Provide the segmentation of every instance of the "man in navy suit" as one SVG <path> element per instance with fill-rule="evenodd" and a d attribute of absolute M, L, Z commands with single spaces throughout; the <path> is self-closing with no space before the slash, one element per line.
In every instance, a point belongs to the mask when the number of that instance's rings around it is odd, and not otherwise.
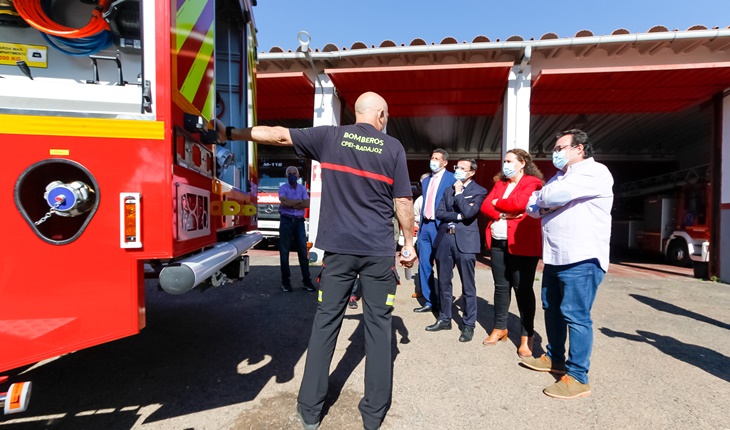
<path fill-rule="evenodd" d="M 436 211 L 436 217 L 439 222 L 438 234 L 435 242 L 436 250 L 435 257 L 439 283 L 438 287 L 440 302 L 438 321 L 425 329 L 429 331 L 451 330 L 451 326 L 453 295 L 452 290 L 453 267 L 457 267 L 463 288 L 463 326 L 459 341 L 467 342 L 472 340 L 476 321 L 477 305 L 475 278 L 475 266 L 476 256 L 481 250 L 480 236 L 477 218 L 482 204 L 488 194 L 486 189 L 475 183 L 472 179 L 478 167 L 475 159 L 459 159 L 455 169 L 455 182 L 453 186 L 446 189 Z"/>
<path fill-rule="evenodd" d="M 446 189 L 455 183 L 454 174 L 446 170 L 448 152 L 443 149 L 439 148 L 432 151 L 430 162 L 431 175 L 423 180 L 422 186 L 423 196 L 423 206 L 420 211 L 421 217 L 419 224 L 417 244 L 417 250 L 419 261 L 419 283 L 424 302 L 423 306 L 415 308 L 413 312 L 431 312 L 436 306 L 438 299 L 435 289 L 433 269 L 434 255 L 434 242 L 436 237 L 439 222 L 436 218 L 436 210 Z"/>

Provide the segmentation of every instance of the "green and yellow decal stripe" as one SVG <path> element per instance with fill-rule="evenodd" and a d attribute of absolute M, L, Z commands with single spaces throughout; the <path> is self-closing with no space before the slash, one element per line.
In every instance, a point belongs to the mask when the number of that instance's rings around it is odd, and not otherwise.
<path fill-rule="evenodd" d="M 173 99 L 183 109 L 189 113 L 201 115 L 209 121 L 213 118 L 215 110 L 215 79 L 214 75 L 215 65 L 214 49 L 215 35 L 215 15 L 214 0 L 177 0 L 172 24 L 173 83 L 174 89 Z"/>

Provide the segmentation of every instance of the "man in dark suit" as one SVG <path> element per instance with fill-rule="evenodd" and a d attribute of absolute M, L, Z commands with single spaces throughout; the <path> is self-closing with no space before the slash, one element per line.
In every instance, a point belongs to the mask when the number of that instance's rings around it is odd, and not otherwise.
<path fill-rule="evenodd" d="M 429 165 L 432 172 L 429 177 L 425 178 L 422 183 L 423 205 L 420 211 L 421 216 L 417 240 L 419 283 L 424 302 L 423 306 L 412 309 L 416 313 L 431 312 L 435 309 L 438 298 L 435 288 L 433 269 L 434 254 L 435 248 L 434 243 L 437 233 L 439 221 L 435 218 L 436 210 L 441 200 L 445 190 L 455 183 L 454 174 L 446 170 L 448 152 L 439 148 L 433 150 Z"/>
<path fill-rule="evenodd" d="M 455 182 L 453 186 L 446 189 L 436 211 L 436 217 L 440 223 L 435 243 L 436 251 L 435 257 L 438 277 L 440 308 L 438 319 L 434 324 L 426 327 L 427 331 L 451 330 L 451 326 L 453 295 L 452 290 L 453 267 L 457 267 L 463 288 L 463 326 L 459 341 L 468 342 L 472 340 L 476 322 L 477 306 L 475 279 L 475 267 L 476 255 L 481 249 L 480 236 L 477 218 L 482 204 L 488 193 L 486 189 L 475 183 L 472 179 L 477 169 L 477 162 L 473 159 L 460 159 L 455 167 Z"/>

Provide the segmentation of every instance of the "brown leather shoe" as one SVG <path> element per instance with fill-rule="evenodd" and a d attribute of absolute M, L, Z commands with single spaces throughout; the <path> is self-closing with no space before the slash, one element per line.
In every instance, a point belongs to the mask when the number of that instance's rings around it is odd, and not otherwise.
<path fill-rule="evenodd" d="M 483 344 L 484 345 L 492 346 L 496 345 L 498 341 L 506 342 L 508 339 L 508 329 L 493 329 L 491 333 L 488 337 L 484 339 Z"/>
<path fill-rule="evenodd" d="M 517 352 L 520 357 L 532 357 L 532 349 L 534 342 L 534 336 L 521 336 L 521 342 Z"/>
<path fill-rule="evenodd" d="M 521 363 L 523 366 L 536 371 L 545 372 L 549 372 L 562 375 L 567 373 L 563 362 L 562 364 L 553 363 L 550 357 L 544 354 L 537 358 L 530 357 L 526 357 L 522 358 Z"/>

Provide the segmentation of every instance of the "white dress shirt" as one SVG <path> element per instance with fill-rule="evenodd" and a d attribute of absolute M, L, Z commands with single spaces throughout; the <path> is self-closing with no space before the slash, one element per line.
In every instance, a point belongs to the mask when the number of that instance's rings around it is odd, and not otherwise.
<path fill-rule="evenodd" d="M 560 171 L 540 190 L 534 192 L 528 201 L 527 214 L 534 218 L 542 218 L 543 248 L 543 260 L 545 264 L 556 265 L 565 265 L 596 258 L 604 271 L 608 271 L 611 228 L 611 210 L 613 202 L 613 178 L 606 166 L 597 162 L 591 157 L 568 167 L 566 172 Z M 540 208 L 551 209 L 552 212 L 540 215 Z"/>
<path fill-rule="evenodd" d="M 423 194 L 422 194 L 418 196 L 414 202 L 414 218 L 417 225 L 420 221 L 421 209 L 423 205 Z"/>

